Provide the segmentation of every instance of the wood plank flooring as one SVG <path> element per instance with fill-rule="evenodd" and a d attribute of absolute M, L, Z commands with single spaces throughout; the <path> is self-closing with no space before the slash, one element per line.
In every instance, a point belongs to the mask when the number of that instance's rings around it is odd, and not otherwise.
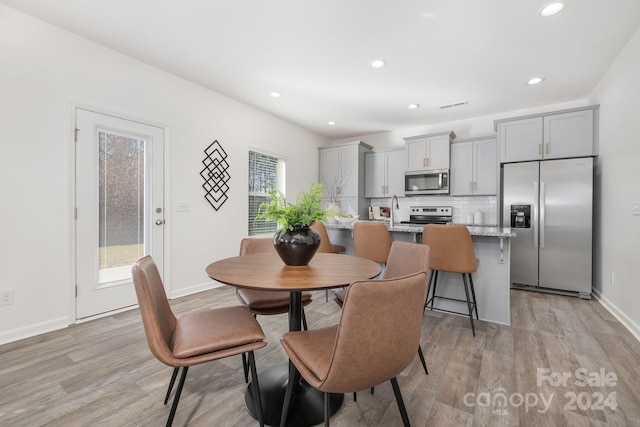
<path fill-rule="evenodd" d="M 422 343 L 430 374 L 425 376 L 418 358 L 400 377 L 399 382 L 413 426 L 640 426 L 640 343 L 596 301 L 512 290 L 512 327 L 476 321 L 476 337 L 472 336 L 468 318 L 428 310 L 424 317 Z M 138 311 L 133 310 L 28 339 L 0 346 L 0 426 L 163 426 L 170 408 L 161 403 L 172 371 L 152 356 L 147 346 Z M 240 356 L 191 368 L 173 426 L 254 426 L 258 423 L 248 415 L 244 405 L 244 384 Z M 346 395 L 343 406 L 331 419 L 331 426 L 402 426 L 390 383 L 376 387 L 374 395 L 361 390 L 355 403 L 351 395 Z M 286 316 L 258 316 L 270 345 L 256 352 L 258 371 L 287 362 L 279 340 L 287 325 Z M 171 301 L 177 315 L 204 308 L 237 304 L 233 288 L 224 287 Z M 326 303 L 324 292 L 317 292 L 306 311 L 310 329 L 338 322 L 340 310 L 331 297 Z"/>

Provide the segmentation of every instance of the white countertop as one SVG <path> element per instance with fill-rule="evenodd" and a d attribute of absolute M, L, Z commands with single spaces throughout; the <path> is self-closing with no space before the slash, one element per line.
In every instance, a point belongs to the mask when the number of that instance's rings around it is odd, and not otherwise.
<path fill-rule="evenodd" d="M 505 228 L 493 226 L 467 226 L 472 236 L 498 237 L 502 238 L 507 237 L 515 237 L 516 233 L 509 228 Z M 393 228 L 389 227 L 389 222 L 385 221 L 383 222 L 391 232 L 416 233 L 422 233 L 423 227 L 422 225 L 408 224 L 396 224 Z M 341 224 L 327 224 L 327 229 L 341 229 L 350 230 L 353 228 L 353 224 Z M 356 221 L 359 222 L 368 222 L 366 221 Z"/>

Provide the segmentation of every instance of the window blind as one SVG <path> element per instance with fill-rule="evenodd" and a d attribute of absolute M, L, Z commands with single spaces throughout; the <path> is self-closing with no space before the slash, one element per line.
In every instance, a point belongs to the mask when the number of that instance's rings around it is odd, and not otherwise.
<path fill-rule="evenodd" d="M 248 181 L 249 185 L 248 192 L 248 236 L 263 234 L 273 234 L 277 229 L 277 223 L 273 222 L 266 222 L 263 220 L 255 220 L 260 204 L 269 202 L 268 191 L 276 189 L 285 194 L 285 185 L 286 165 L 284 159 L 252 151 L 249 151 L 249 177 Z"/>

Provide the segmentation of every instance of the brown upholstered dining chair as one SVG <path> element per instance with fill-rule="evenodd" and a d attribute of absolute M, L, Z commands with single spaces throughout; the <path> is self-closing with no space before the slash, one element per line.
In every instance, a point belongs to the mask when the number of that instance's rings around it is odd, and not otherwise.
<path fill-rule="evenodd" d="M 392 385 L 404 426 L 410 425 L 396 377 L 411 364 L 420 341 L 424 305 L 427 289 L 427 277 L 425 271 L 408 276 L 392 279 L 357 281 L 349 286 L 338 325 L 310 331 L 287 332 L 280 341 L 290 359 L 290 374 L 281 416 L 281 427 L 286 425 L 293 384 L 302 376 L 306 382 L 324 393 L 325 426 L 329 426 L 329 393 L 345 393 L 369 388 L 389 380 Z"/>
<path fill-rule="evenodd" d="M 386 268 L 383 274 L 383 279 L 390 279 L 408 275 L 422 271 L 429 272 L 429 258 L 430 250 L 429 246 L 416 243 L 398 241 L 394 241 L 389 252 Z M 418 346 L 418 355 L 426 375 L 428 375 L 428 371 L 425 358 L 420 343 Z M 335 301 L 342 307 L 343 301 L 340 296 L 344 297 L 343 292 L 337 292 L 334 296 Z"/>
<path fill-rule="evenodd" d="M 239 306 L 205 310 L 176 317 L 170 307 L 157 266 L 149 255 L 135 262 L 132 269 L 133 280 L 148 345 L 154 356 L 161 362 L 174 368 L 164 403 L 167 403 L 179 370 L 183 368 L 166 425 L 171 427 L 176 411 L 189 367 L 211 361 L 248 352 L 252 378 L 253 396 L 260 396 L 255 363 L 254 351 L 265 346 L 265 336 L 259 324 L 247 308 Z M 261 403 L 258 397 L 256 405 L 256 414 L 261 426 L 263 425 Z"/>
<path fill-rule="evenodd" d="M 474 311 L 478 320 L 478 313 L 475 292 L 471 273 L 476 272 L 478 264 L 469 230 L 465 225 L 457 224 L 428 224 L 423 227 L 422 243 L 430 246 L 430 265 L 431 273 L 429 279 L 429 292 L 431 296 L 425 303 L 425 307 L 433 309 L 434 300 L 438 298 L 467 303 L 467 313 L 470 319 L 473 336 L 475 336 L 475 330 L 473 316 Z M 438 272 L 462 273 L 462 277 L 466 300 L 436 295 Z M 460 314 L 464 314 L 448 310 L 440 310 Z"/>
<path fill-rule="evenodd" d="M 254 315 L 268 315 L 288 313 L 289 309 L 290 293 L 285 291 L 271 291 L 243 288 L 236 288 L 236 294 L 241 304 L 249 308 Z M 240 256 L 258 253 L 275 252 L 272 238 L 245 238 L 241 240 L 240 251 Z M 303 307 L 312 302 L 312 294 L 309 292 L 302 292 L 302 301 Z M 307 329 L 306 320 L 303 309 L 302 317 L 304 329 Z"/>
<path fill-rule="evenodd" d="M 346 249 L 344 246 L 332 244 L 329 238 L 326 228 L 325 224 L 321 221 L 317 221 L 310 227 L 319 233 L 320 237 L 320 245 L 317 252 L 324 253 L 336 253 L 334 254 L 344 253 Z M 328 301 L 328 291 L 326 289 L 325 294 L 326 301 Z"/>
<path fill-rule="evenodd" d="M 253 314 L 255 318 L 258 315 L 271 315 L 288 313 L 289 309 L 290 296 L 289 292 L 283 291 L 271 291 L 243 288 L 236 288 L 236 295 L 242 305 L 246 306 Z M 241 240 L 240 249 L 240 256 L 261 253 L 275 252 L 272 238 L 245 238 Z M 309 292 L 302 292 L 302 303 L 303 307 L 307 305 L 312 302 L 312 294 Z M 248 382 L 248 367 L 246 356 L 243 354 L 242 358 L 243 362 L 245 381 Z M 302 315 L 303 328 L 307 330 L 307 323 L 305 313 L 303 308 Z"/>
<path fill-rule="evenodd" d="M 323 253 L 344 253 L 346 249 L 345 247 L 340 245 L 332 244 L 329 238 L 325 224 L 321 221 L 317 221 L 310 227 L 319 233 L 321 239 L 319 249 L 318 247 L 318 252 Z"/>

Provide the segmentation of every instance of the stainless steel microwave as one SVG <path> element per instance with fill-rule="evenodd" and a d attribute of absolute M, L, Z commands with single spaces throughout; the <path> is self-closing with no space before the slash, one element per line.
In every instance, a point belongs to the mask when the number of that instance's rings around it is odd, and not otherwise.
<path fill-rule="evenodd" d="M 449 169 L 442 169 L 438 170 L 405 171 L 405 195 L 409 196 L 437 194 L 449 194 Z"/>

